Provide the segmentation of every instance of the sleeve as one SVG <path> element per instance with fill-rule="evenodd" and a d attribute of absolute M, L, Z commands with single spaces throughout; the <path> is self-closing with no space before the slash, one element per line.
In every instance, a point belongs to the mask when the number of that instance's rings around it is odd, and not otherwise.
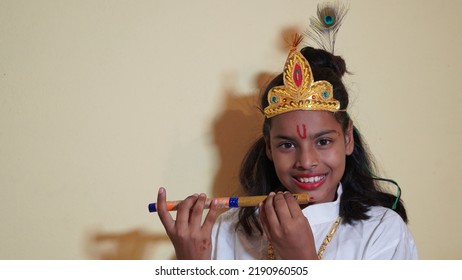
<path fill-rule="evenodd" d="M 407 226 L 398 214 L 393 211 L 388 209 L 382 217 L 373 232 L 369 241 L 369 245 L 365 252 L 364 259 L 389 260 L 413 260 L 418 259 L 418 255 L 416 245 L 413 237 Z"/>

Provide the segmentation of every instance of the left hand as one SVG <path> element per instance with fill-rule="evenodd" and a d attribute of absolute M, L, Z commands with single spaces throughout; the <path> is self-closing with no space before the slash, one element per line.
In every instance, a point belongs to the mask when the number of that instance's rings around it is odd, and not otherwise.
<path fill-rule="evenodd" d="M 303 214 L 299 205 L 296 201 L 292 194 L 279 192 L 278 194 L 270 193 L 268 197 L 259 207 L 261 221 L 266 235 L 268 239 L 272 244 L 274 251 L 283 259 L 318 259 L 315 247 L 314 237 L 311 228 L 307 219 Z"/>
<path fill-rule="evenodd" d="M 211 237 L 212 228 L 217 218 L 217 204 L 216 199 L 212 201 L 208 212 L 205 219 L 202 224 L 203 212 L 205 208 L 205 204 L 207 198 L 205 194 L 189 196 L 178 205 L 176 220 L 174 220 L 168 211 L 166 205 L 166 190 L 160 187 L 157 200 L 157 211 L 160 219 L 175 249 L 177 259 L 181 260 L 204 259 L 211 259 L 212 242 Z"/>

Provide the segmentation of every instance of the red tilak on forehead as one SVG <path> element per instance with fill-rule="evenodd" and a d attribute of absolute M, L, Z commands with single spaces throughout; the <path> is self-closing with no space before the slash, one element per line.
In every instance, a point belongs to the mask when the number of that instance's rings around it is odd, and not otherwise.
<path fill-rule="evenodd" d="M 305 124 L 302 124 L 303 132 L 304 133 L 301 133 L 300 128 L 299 124 L 298 126 L 297 124 L 297 132 L 298 136 L 302 139 L 305 139 L 306 137 L 306 128 Z"/>

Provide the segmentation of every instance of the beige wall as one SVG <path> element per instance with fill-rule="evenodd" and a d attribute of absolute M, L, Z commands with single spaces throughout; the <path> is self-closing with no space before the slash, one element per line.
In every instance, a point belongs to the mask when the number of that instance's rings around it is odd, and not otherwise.
<path fill-rule="evenodd" d="M 117 1 L 0 0 L 0 221 L 0 259 L 73 259 L 128 258 L 169 259 L 174 254 L 156 215 L 147 213 L 147 204 L 155 199 L 158 186 L 166 186 L 170 199 L 181 199 L 191 193 L 204 192 L 210 195 L 226 195 L 235 191 L 237 166 L 245 150 L 258 133 L 261 118 L 253 105 L 258 88 L 268 75 L 280 71 L 287 53 L 281 48 L 281 35 L 289 30 L 304 30 L 315 11 L 317 1 L 298 0 L 288 1 L 161 1 L 157 0 Z M 337 53 L 344 57 L 352 74 L 345 79 L 352 96 L 351 114 L 367 140 L 385 174 L 400 183 L 421 257 L 425 259 L 462 259 L 460 215 L 462 190 L 459 186 L 462 153 L 461 100 L 462 31 L 459 17 L 462 1 L 352 0 L 349 13 L 337 39 Z"/>

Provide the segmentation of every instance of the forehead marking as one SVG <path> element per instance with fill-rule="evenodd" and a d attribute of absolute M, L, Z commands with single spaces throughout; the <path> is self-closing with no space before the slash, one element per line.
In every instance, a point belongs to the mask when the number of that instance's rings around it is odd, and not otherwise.
<path fill-rule="evenodd" d="M 305 139 L 306 137 L 306 128 L 305 124 L 302 124 L 302 131 L 301 133 L 300 126 L 301 125 L 297 125 L 297 132 L 298 136 L 302 139 Z"/>

